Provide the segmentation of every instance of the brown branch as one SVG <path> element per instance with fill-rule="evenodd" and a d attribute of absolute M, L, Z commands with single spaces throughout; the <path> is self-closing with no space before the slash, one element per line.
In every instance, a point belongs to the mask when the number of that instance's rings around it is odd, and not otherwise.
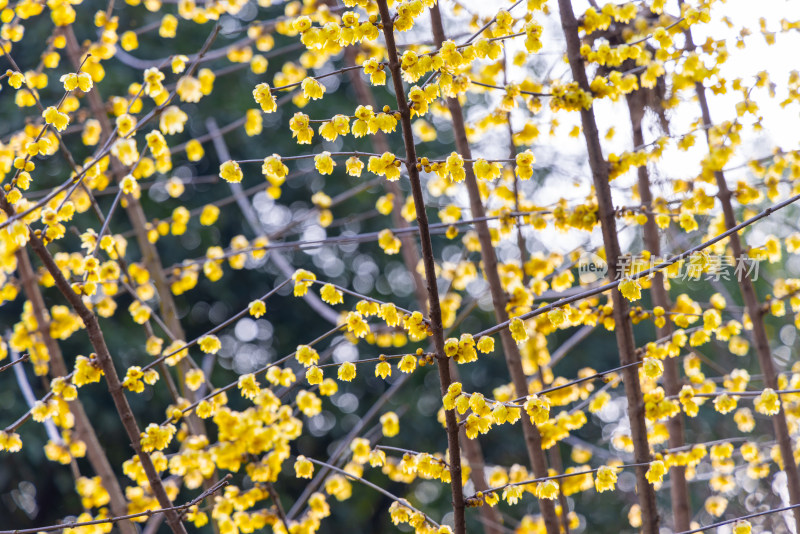
<path fill-rule="evenodd" d="M 12 361 L 11 362 L 0 367 L 0 373 L 18 364 L 28 360 L 30 356 L 28 355 L 30 354 L 25 354 L 23 355 L 17 359 Z"/>
<path fill-rule="evenodd" d="M 773 360 L 759 300 L 749 273 L 745 271 L 739 279 L 740 290 L 751 321 L 756 353 L 764 379 L 764 384 L 769 388 L 778 389 L 777 374 Z M 778 444 L 786 475 L 791 505 L 799 505 L 792 508 L 797 532 L 800 531 L 800 475 L 794 455 L 794 449 L 787 422 L 785 411 L 781 409 L 778 413 L 771 417 L 776 440 Z M 728 187 L 724 173 L 717 170 L 714 174 L 718 190 L 718 195 L 722 208 L 726 228 L 730 230 L 738 226 L 732 202 L 732 194 Z M 710 130 L 712 123 L 705 87 L 699 80 L 695 85 L 695 91 L 701 111 L 709 152 L 714 151 Z M 734 257 L 738 259 L 744 257 L 744 253 L 739 235 L 735 232 L 730 235 L 730 244 Z M 695 47 L 690 27 L 684 31 L 687 50 L 693 51 Z M 679 7 L 684 3 L 679 0 Z"/>
<path fill-rule="evenodd" d="M 686 530 L 690 528 L 691 517 L 690 494 L 686 478 L 686 466 L 676 465 L 670 469 L 670 491 L 673 525 L 674 530 Z M 645 246 L 650 253 L 659 258 L 661 254 L 660 238 L 652 209 L 653 197 L 651 190 L 649 173 L 646 165 L 642 165 L 637 168 L 639 193 L 647 219 L 644 226 L 643 237 Z M 644 94 L 640 91 L 629 94 L 627 100 L 633 135 L 633 145 L 637 147 L 645 144 L 641 121 L 644 111 Z M 666 395 L 677 395 L 681 388 L 677 358 L 666 358 L 663 362 L 664 367 L 663 380 Z M 654 274 L 650 290 L 653 306 L 668 310 L 672 308 L 669 296 L 664 283 L 664 275 L 660 271 Z M 667 420 L 669 447 L 674 448 L 683 446 L 685 438 L 683 414 L 680 412 Z M 664 326 L 656 328 L 657 338 L 670 337 L 673 333 L 673 325 L 671 321 L 665 320 Z"/>
<path fill-rule="evenodd" d="M 609 182 L 609 167 L 603 156 L 594 111 L 590 107 L 579 110 L 595 188 L 610 280 L 620 277 L 619 267 L 621 254 Z M 644 403 L 637 368 L 629 367 L 623 371 L 625 390 L 628 402 L 628 413 L 634 450 L 634 459 L 637 464 L 647 464 L 651 459 L 646 427 Z M 563 32 L 566 40 L 568 59 L 573 77 L 582 91 L 589 93 L 590 89 L 580 50 L 581 45 L 571 0 L 558 0 Z M 612 296 L 615 331 L 621 364 L 631 364 L 637 360 L 631 320 L 628 312 L 629 308 L 627 302 L 619 291 L 613 291 Z M 659 519 L 654 489 L 646 477 L 646 467 L 640 465 L 636 470 L 637 489 L 642 515 L 642 533 L 647 534 L 658 534 Z"/>
<path fill-rule="evenodd" d="M 419 230 L 428 296 L 428 310 L 431 323 L 430 327 L 436 351 L 441 392 L 443 396 L 452 382 L 449 359 L 445 356 L 441 313 L 434 257 L 421 183 L 418 169 L 414 163 L 417 159 L 411 123 L 411 115 L 403 84 L 397 48 L 395 44 L 393 25 L 388 6 L 387 0 L 377 0 L 382 22 L 382 26 L 397 104 L 401 116 L 402 132 L 406 153 L 407 169 L 412 190 Z M 465 505 L 463 493 L 458 428 L 454 410 L 445 410 L 445 416 L 450 462 L 451 484 L 455 534 L 466 534 Z"/>
<path fill-rule="evenodd" d="M 480 245 L 484 274 L 489 286 L 496 319 L 500 323 L 509 319 L 506 309 L 506 297 L 499 274 L 497 258 L 487 223 L 480 218 L 485 217 L 485 209 L 481 198 L 478 184 L 472 166 L 464 165 L 465 182 L 468 193 L 471 212 L 478 220 L 475 225 Z M 500 334 L 506 363 L 516 395 L 521 397 L 528 394 L 527 379 L 523 369 L 520 351 L 509 330 L 505 328 Z M 541 436 L 529 417 L 522 417 L 523 435 L 531 467 L 535 475 L 539 477 L 547 475 L 547 461 L 541 445 Z M 462 108 L 457 98 L 448 98 L 447 103 L 451 117 L 456 148 L 464 159 L 472 159 L 471 147 L 468 143 Z M 560 530 L 554 504 L 550 499 L 540 499 L 539 504 L 546 528 L 548 534 L 559 534 Z M 434 5 L 430 10 L 434 39 L 440 48 L 446 38 L 438 5 Z"/>

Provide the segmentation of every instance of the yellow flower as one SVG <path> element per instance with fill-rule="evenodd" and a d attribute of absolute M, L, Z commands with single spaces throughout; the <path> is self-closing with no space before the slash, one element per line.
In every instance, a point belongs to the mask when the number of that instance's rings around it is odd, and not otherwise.
<path fill-rule="evenodd" d="M 646 473 L 646 477 L 648 481 L 652 484 L 660 483 L 662 481 L 663 477 L 666 472 L 666 469 L 663 461 L 657 460 L 651 463 L 647 472 Z"/>
<path fill-rule="evenodd" d="M 437 139 L 437 132 L 434 126 L 423 119 L 418 119 L 413 123 L 412 127 L 414 135 L 422 142 L 430 142 Z"/>
<path fill-rule="evenodd" d="M 165 38 L 173 38 L 176 36 L 176 32 L 178 23 L 178 18 L 171 14 L 167 14 L 162 17 L 160 28 L 159 26 L 159 36 Z"/>
<path fill-rule="evenodd" d="M 405 505 L 404 505 L 398 501 L 394 501 L 389 509 L 390 513 L 390 517 L 394 525 L 398 525 L 403 523 L 407 523 L 411 517 L 411 510 Z"/>
<path fill-rule="evenodd" d="M 401 317 L 397 310 L 396 306 L 391 303 L 383 303 L 380 307 L 379 316 L 386 322 L 387 326 L 393 327 L 401 324 Z"/>
<path fill-rule="evenodd" d="M 87 146 L 95 146 L 99 141 L 101 130 L 100 122 L 95 119 L 89 119 L 84 123 L 84 127 L 81 138 L 83 143 Z"/>
<path fill-rule="evenodd" d="M 314 134 L 313 129 L 309 127 L 309 116 L 297 111 L 290 120 L 289 126 L 293 136 L 297 139 L 297 144 L 310 144 Z"/>
<path fill-rule="evenodd" d="M 364 73 L 370 76 L 370 83 L 373 85 L 385 85 L 386 81 L 386 74 L 383 66 L 376 58 L 371 58 L 366 61 L 363 64 Z"/>
<path fill-rule="evenodd" d="M 726 509 L 728 504 L 728 500 L 724 497 L 720 495 L 714 495 L 705 500 L 704 506 L 705 510 L 714 517 L 720 517 L 724 513 Z"/>
<path fill-rule="evenodd" d="M 727 394 L 723 394 L 715 398 L 714 403 L 715 410 L 720 413 L 725 414 L 730 412 L 737 408 L 738 403 L 738 399 L 735 397 L 731 397 Z"/>
<path fill-rule="evenodd" d="M 751 534 L 751 524 L 746 520 L 738 520 L 734 525 L 733 530 L 733 534 Z"/>
<path fill-rule="evenodd" d="M 177 55 L 172 58 L 171 63 L 171 67 L 174 74 L 179 74 L 185 71 L 186 65 L 186 61 L 188 61 L 188 57 L 184 55 Z"/>
<path fill-rule="evenodd" d="M 528 334 L 523 321 L 518 318 L 514 318 L 509 325 L 509 330 L 511 331 L 512 337 L 517 344 L 522 343 L 528 339 Z"/>
<path fill-rule="evenodd" d="M 390 193 L 382 196 L 376 201 L 376 207 L 377 211 L 383 215 L 389 215 L 393 211 L 394 205 L 394 194 Z"/>
<path fill-rule="evenodd" d="M 392 437 L 396 436 L 399 432 L 399 419 L 396 413 L 391 411 L 387 412 L 380 417 L 380 421 L 382 425 L 382 432 L 385 437 Z"/>
<path fill-rule="evenodd" d="M 132 366 L 127 370 L 126 375 L 122 383 L 122 385 L 130 391 L 137 393 L 141 393 L 144 389 L 144 385 L 142 379 L 144 374 L 139 366 Z"/>
<path fill-rule="evenodd" d="M 45 119 L 46 123 L 52 126 L 58 131 L 62 131 L 69 125 L 69 118 L 67 114 L 59 112 L 57 108 L 53 106 L 49 106 L 42 114 L 43 118 Z"/>
<path fill-rule="evenodd" d="M 202 159 L 204 155 L 204 150 L 201 143 L 195 139 L 191 139 L 186 146 L 187 157 L 190 161 L 194 162 L 198 161 Z"/>
<path fill-rule="evenodd" d="M 445 341 L 444 351 L 447 357 L 454 357 L 458 352 L 459 347 L 458 343 L 458 339 L 454 338 L 450 338 Z"/>
<path fill-rule="evenodd" d="M 779 413 L 781 405 L 780 404 L 780 400 L 778 395 L 772 388 L 766 388 L 754 401 L 756 411 L 765 415 L 774 415 Z"/>
<path fill-rule="evenodd" d="M 255 101 L 259 104 L 264 112 L 269 113 L 276 111 L 277 107 L 277 103 L 271 92 L 269 84 L 265 83 L 259 83 L 252 92 Z"/>
<path fill-rule="evenodd" d="M 317 385 L 323 383 L 323 371 L 318 367 L 313 365 L 308 368 L 305 374 L 306 379 L 310 385 Z"/>
<path fill-rule="evenodd" d="M 263 121 L 261 112 L 256 109 L 248 109 L 246 113 L 245 131 L 247 135 L 252 137 L 261 133 L 263 129 Z"/>
<path fill-rule="evenodd" d="M 165 188 L 170 197 L 174 198 L 178 198 L 184 193 L 185 189 L 184 183 L 181 179 L 176 176 L 172 176 L 165 184 Z"/>
<path fill-rule="evenodd" d="M 531 178 L 533 174 L 533 167 L 532 167 L 536 160 L 533 154 L 529 149 L 516 155 L 515 160 L 516 164 L 515 169 L 515 173 L 521 180 L 527 180 Z"/>
<path fill-rule="evenodd" d="M 144 135 L 148 146 L 153 155 L 158 156 L 168 153 L 169 148 L 163 135 L 159 130 L 154 130 Z M 134 125 L 132 123 L 131 128 L 132 129 Z"/>
<path fill-rule="evenodd" d="M 566 319 L 566 311 L 562 308 L 556 308 L 548 311 L 548 317 L 553 326 L 557 327 L 564 323 Z"/>
<path fill-rule="evenodd" d="M 129 307 L 129 311 L 134 321 L 138 324 L 143 324 L 147 322 L 150 317 L 151 311 L 150 307 L 144 304 L 137 300 L 132 303 Z"/>
<path fill-rule="evenodd" d="M 78 88 L 85 93 L 91 90 L 93 84 L 91 76 L 87 73 L 83 72 L 84 73 L 69 73 L 61 76 L 60 80 L 63 84 L 65 91 L 73 91 Z"/>
<path fill-rule="evenodd" d="M 75 371 L 72 378 L 72 383 L 78 387 L 90 383 L 98 382 L 103 375 L 103 371 L 91 360 L 84 356 L 77 356 L 75 366 Z"/>
<path fill-rule="evenodd" d="M 250 373 L 240 376 L 237 384 L 243 397 L 250 399 L 253 399 L 260 391 L 260 387 L 256 379 L 254 374 Z M 275 366 L 269 369 L 277 369 Z"/>
<path fill-rule="evenodd" d="M 327 303 L 333 305 L 338 304 L 343 302 L 343 297 L 342 292 L 337 289 L 333 284 L 327 283 L 321 288 L 320 293 L 322 300 Z"/>
<path fill-rule="evenodd" d="M 293 274 L 292 278 L 295 282 L 293 295 L 296 297 L 301 297 L 305 295 L 308 289 L 316 279 L 315 274 L 309 271 L 303 269 L 299 269 Z"/>
<path fill-rule="evenodd" d="M 362 338 L 367 336 L 370 332 L 369 325 L 364 320 L 360 313 L 356 312 L 349 312 L 346 317 L 345 320 L 348 332 L 352 332 L 357 338 Z"/>
<path fill-rule="evenodd" d="M 402 357 L 398 365 L 399 370 L 404 373 L 412 373 L 416 369 L 417 361 L 416 355 L 407 354 Z"/>
<path fill-rule="evenodd" d="M 491 163 L 481 157 L 480 159 L 473 163 L 473 170 L 477 178 L 483 180 L 493 180 L 499 177 L 502 172 L 502 164 L 498 162 Z"/>
<path fill-rule="evenodd" d="M 373 173 L 380 176 L 385 176 L 388 181 L 396 181 L 400 176 L 400 161 L 396 159 L 395 155 L 389 152 L 385 152 L 380 157 L 374 156 L 370 156 L 368 164 L 368 170 Z"/>
<path fill-rule="evenodd" d="M 171 135 L 183 132 L 185 123 L 188 119 L 188 115 L 186 113 L 176 106 L 168 106 L 161 114 L 159 120 L 159 128 L 164 134 Z"/>
<path fill-rule="evenodd" d="M 5 431 L 0 431 L 0 451 L 17 452 L 22 449 L 22 441 L 19 435 L 15 432 L 9 433 Z"/>
<path fill-rule="evenodd" d="M 320 385 L 319 390 L 320 395 L 326 396 L 330 396 L 335 394 L 338 390 L 338 385 L 336 381 L 331 378 L 325 378 Z"/>
<path fill-rule="evenodd" d="M 538 483 L 535 489 L 535 494 L 538 498 L 542 499 L 546 499 L 553 500 L 557 498 L 559 493 L 559 487 L 557 482 L 553 480 L 549 480 Z"/>
<path fill-rule="evenodd" d="M 235 161 L 230 160 L 221 164 L 219 176 L 228 182 L 233 183 L 237 183 L 241 182 L 243 175 L 238 163 Z"/>
<path fill-rule="evenodd" d="M 663 373 L 663 365 L 662 361 L 655 358 L 645 357 L 643 364 L 643 369 L 645 376 L 651 379 L 655 380 L 659 378 Z"/>
<path fill-rule="evenodd" d="M 360 177 L 364 167 L 364 163 L 358 158 L 354 156 L 350 156 L 346 161 L 346 170 L 348 175 L 355 177 Z"/>
<path fill-rule="evenodd" d="M 495 343 L 494 339 L 490 336 L 482 336 L 478 341 L 477 346 L 477 350 L 482 353 L 487 354 L 493 352 L 495 347 Z"/>
<path fill-rule="evenodd" d="M 204 206 L 202 210 L 199 218 L 199 222 L 204 226 L 208 226 L 212 225 L 216 222 L 218 218 L 220 213 L 220 209 L 216 206 L 212 204 L 207 204 L 209 205 Z"/>
<path fill-rule="evenodd" d="M 151 452 L 154 450 L 161 450 L 167 447 L 171 441 L 177 430 L 175 426 L 170 423 L 163 427 L 152 422 L 140 436 L 141 444 L 142 449 L 146 452 Z"/>
<path fill-rule="evenodd" d="M 198 344 L 200 348 L 203 352 L 208 353 L 214 354 L 220 350 L 221 346 L 221 342 L 216 336 L 212 335 L 205 335 L 199 339 Z"/>
<path fill-rule="evenodd" d="M 340 135 L 345 135 L 350 132 L 349 121 L 349 117 L 344 115 L 338 114 L 333 117 L 330 121 L 326 121 L 323 125 L 320 126 L 319 131 L 320 135 L 325 139 L 329 141 L 333 141 Z"/>
<path fill-rule="evenodd" d="M 318 362 L 319 358 L 319 355 L 315 349 L 307 345 L 299 345 L 296 350 L 295 358 L 296 358 L 298 362 L 307 367 Z"/>
<path fill-rule="evenodd" d="M 297 459 L 294 465 L 295 473 L 297 478 L 302 478 L 311 479 L 313 476 L 314 468 L 313 463 L 306 458 L 307 457 L 301 455 L 297 457 Z"/>
<path fill-rule="evenodd" d="M 257 301 L 252 301 L 249 305 L 249 311 L 250 315 L 256 318 L 263 316 L 266 312 L 266 306 L 264 302 L 260 300 L 255 300 Z"/>
<path fill-rule="evenodd" d="M 688 384 L 683 386 L 679 394 L 679 400 L 687 416 L 691 417 L 695 417 L 700 407 L 694 399 L 694 389 Z"/>
<path fill-rule="evenodd" d="M 273 155 L 266 157 L 262 165 L 262 172 L 270 183 L 275 186 L 279 186 L 283 184 L 288 173 L 288 167 L 281 162 L 281 157 L 277 154 L 273 154 Z"/>
<path fill-rule="evenodd" d="M 598 470 L 595 477 L 595 487 L 597 492 L 601 493 L 609 490 L 613 490 L 617 481 L 617 476 L 616 471 L 613 467 L 607 466 L 601 466 Z"/>
<path fill-rule="evenodd" d="M 336 164 L 331 157 L 330 152 L 324 151 L 314 157 L 315 166 L 319 173 L 323 175 L 331 175 Z"/>
<path fill-rule="evenodd" d="M 325 89 L 316 79 L 312 78 L 305 78 L 301 84 L 301 86 L 303 93 L 306 98 L 314 100 L 321 99 L 325 93 Z"/>
<path fill-rule="evenodd" d="M 302 390 L 298 392 L 296 399 L 296 403 L 299 410 L 307 417 L 312 417 L 318 414 L 321 410 L 321 400 L 318 396 L 311 392 Z"/>
<path fill-rule="evenodd" d="M 394 235 L 390 229 L 385 229 L 378 233 L 378 243 L 379 245 L 387 255 L 392 255 L 397 254 L 400 250 L 402 243 L 399 238 Z"/>
<path fill-rule="evenodd" d="M 391 376 L 391 367 L 389 363 L 385 361 L 382 361 L 377 364 L 375 368 L 375 376 L 378 377 L 378 376 L 384 379 L 388 376 Z"/>
<path fill-rule="evenodd" d="M 120 40 L 121 46 L 124 50 L 129 52 L 136 49 L 139 45 L 138 38 L 136 33 L 132 31 L 126 31 L 121 35 Z"/>
<path fill-rule="evenodd" d="M 16 89 L 20 89 L 20 88 L 25 81 L 25 76 L 21 72 L 7 71 L 6 73 L 8 76 L 8 81 L 9 85 Z"/>
<path fill-rule="evenodd" d="M 356 366 L 351 362 L 345 362 L 338 368 L 338 378 L 343 381 L 351 381 L 355 378 L 356 374 Z"/>
<path fill-rule="evenodd" d="M 526 412 L 530 417 L 532 423 L 536 425 L 542 425 L 549 419 L 550 403 L 548 397 L 541 397 L 537 395 L 530 395 L 526 400 L 524 407 Z"/>
<path fill-rule="evenodd" d="M 191 369 L 186 373 L 185 378 L 185 382 L 188 388 L 192 391 L 197 391 L 205 381 L 205 376 L 202 370 L 198 369 Z"/>
<path fill-rule="evenodd" d="M 463 157 L 456 152 L 452 152 L 447 158 L 445 164 L 445 168 L 449 177 L 452 181 L 457 183 L 461 182 L 465 179 L 464 162 Z"/>
<path fill-rule="evenodd" d="M 641 287 L 637 280 L 635 280 L 628 278 L 624 278 L 619 284 L 618 289 L 623 296 L 630 301 L 634 301 L 641 298 Z"/>

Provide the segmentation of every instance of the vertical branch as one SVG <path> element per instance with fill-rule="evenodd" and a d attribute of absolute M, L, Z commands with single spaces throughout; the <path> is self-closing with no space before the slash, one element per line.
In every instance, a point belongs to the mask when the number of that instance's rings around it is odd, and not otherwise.
<path fill-rule="evenodd" d="M 109 494 L 111 511 L 116 517 L 127 514 L 127 504 L 119 482 L 80 400 L 69 401 L 70 410 L 75 418 L 76 437 L 85 443 L 87 457 L 94 471 L 101 479 L 103 486 Z M 42 294 L 37 284 L 35 273 L 26 250 L 21 248 L 16 254 L 19 274 L 25 295 L 32 307 L 32 311 L 37 323 L 38 332 L 49 354 L 51 374 L 54 378 L 68 375 L 68 370 L 63 355 L 58 344 L 50 334 L 50 327 Z M 137 529 L 130 521 L 126 520 L 119 523 L 122 534 L 137 534 Z"/>
<path fill-rule="evenodd" d="M 640 464 L 636 469 L 637 491 L 642 514 L 642 533 L 647 534 L 657 534 L 659 521 L 654 489 L 646 478 L 647 464 L 652 459 L 648 442 L 642 391 L 636 366 L 629 366 L 623 371 L 624 385 L 628 403 L 628 414 L 633 442 L 635 463 Z M 620 278 L 620 251 L 614 210 L 609 183 L 608 163 L 603 158 L 595 116 L 591 107 L 580 109 L 581 121 L 588 152 L 590 165 L 597 197 L 599 213 L 610 279 Z M 584 92 L 591 93 L 581 55 L 578 27 L 570 0 L 558 0 L 562 26 L 566 41 L 568 58 L 573 78 Z M 612 299 L 615 330 L 621 365 L 628 365 L 637 361 L 636 350 L 628 304 L 618 290 L 612 290 Z"/>
<path fill-rule="evenodd" d="M 401 252 L 406 269 L 412 277 L 418 307 L 425 314 L 427 309 L 427 296 L 423 280 L 417 269 L 419 262 L 419 252 L 413 234 L 409 232 L 403 232 L 400 237 L 402 243 Z M 486 481 L 484 455 L 479 441 L 466 439 L 464 432 L 461 432 L 463 451 L 471 469 L 470 476 L 477 491 L 486 491 L 489 487 Z M 402 191 L 397 182 L 385 181 L 384 188 L 393 198 L 394 205 L 391 215 L 392 224 L 395 228 L 404 229 L 410 225 L 401 215 L 403 200 Z M 377 103 L 373 93 L 356 68 L 347 71 L 352 85 L 357 95 L 358 101 L 377 110 Z M 483 518 L 484 531 L 488 534 L 500 534 L 499 526 L 503 519 L 495 507 L 481 506 L 479 512 Z M 382 154 L 391 150 L 386 135 L 383 131 L 379 130 L 370 137 L 374 152 Z M 356 65 L 354 47 L 346 47 L 344 53 L 346 67 Z M 451 361 L 451 377 L 453 381 L 461 382 L 457 366 Z"/>
<path fill-rule="evenodd" d="M 407 101 L 402 79 L 397 49 L 394 38 L 393 20 L 390 15 L 387 0 L 378 0 L 381 24 L 385 39 L 390 70 L 392 77 L 399 112 L 401 116 L 402 132 L 406 155 L 406 165 L 414 199 L 421 244 L 427 286 L 429 319 L 435 348 L 441 392 L 443 396 L 452 382 L 449 360 L 445 354 L 441 312 L 433 251 L 428 221 L 420 179 L 411 123 L 410 109 Z M 466 534 L 465 511 L 465 503 L 463 494 L 458 426 L 454 410 L 445 410 L 445 416 L 447 433 L 454 517 L 455 534 Z"/>
<path fill-rule="evenodd" d="M 747 312 L 752 322 L 755 347 L 761 371 L 764 377 L 764 384 L 766 388 L 778 389 L 778 375 L 772 357 L 769 342 L 764 323 L 764 311 L 761 307 L 750 273 L 744 269 L 739 279 L 740 290 Z M 785 412 L 782 404 L 780 412 L 772 416 L 773 429 L 783 463 L 783 469 L 787 477 L 790 505 L 800 505 L 800 475 L 795 458 Z M 736 218 L 732 202 L 732 194 L 722 171 L 715 171 L 714 175 L 718 189 L 718 195 L 723 211 L 725 226 L 729 230 L 737 225 Z M 703 124 L 709 151 L 713 151 L 714 145 L 710 131 L 712 124 L 705 87 L 702 82 L 695 82 L 695 88 L 697 99 L 701 109 Z M 736 261 L 743 261 L 744 253 L 740 237 L 736 231 L 729 236 L 732 251 Z M 695 48 L 690 28 L 686 27 L 685 34 L 687 51 L 692 52 Z M 796 530 L 800 532 L 800 508 L 795 506 L 792 510 L 795 520 Z M 683 2 L 679 0 L 679 5 L 683 8 Z"/>
<path fill-rule="evenodd" d="M 690 530 L 691 511 L 685 466 L 672 466 L 670 473 L 670 492 L 674 531 Z M 657 258 L 661 255 L 660 239 L 653 211 L 653 196 L 651 191 L 649 174 L 646 164 L 637 168 L 640 200 L 647 216 L 643 231 L 644 245 L 651 255 Z M 627 100 L 633 133 L 633 147 L 640 147 L 644 145 L 644 138 L 641 121 L 644 111 L 643 101 L 638 93 L 629 94 Z M 677 360 L 668 356 L 663 363 L 664 367 L 663 380 L 666 396 L 677 396 L 681 388 Z M 664 282 L 663 271 L 657 271 L 652 278 L 650 293 L 653 305 L 669 311 L 671 304 Z M 669 434 L 668 443 L 670 448 L 683 447 L 685 438 L 683 415 L 679 413 L 666 422 Z M 673 332 L 672 321 L 667 320 L 663 326 L 656 328 L 657 339 L 671 338 Z"/>
<path fill-rule="evenodd" d="M 506 310 L 506 296 L 499 276 L 497 259 L 488 226 L 485 220 L 485 209 L 482 202 L 478 185 L 472 166 L 468 163 L 464 167 L 466 176 L 465 183 L 467 188 L 472 215 L 476 220 L 475 227 L 479 240 L 484 273 L 489 286 L 497 322 L 504 322 L 510 319 Z M 509 329 L 505 328 L 499 332 L 506 362 L 517 398 L 528 396 L 527 378 L 523 369 L 521 355 Z M 548 475 L 546 458 L 541 446 L 541 436 L 529 417 L 522 417 L 522 425 L 525 442 L 531 466 L 536 477 L 544 477 Z M 448 98 L 447 103 L 451 116 L 456 148 L 465 160 L 472 160 L 471 150 L 467 138 L 462 109 L 456 98 Z M 539 504 L 548 534 L 556 534 L 560 532 L 554 504 L 550 499 L 540 499 Z M 446 38 L 438 5 L 434 5 L 430 10 L 435 43 L 440 47 Z"/>

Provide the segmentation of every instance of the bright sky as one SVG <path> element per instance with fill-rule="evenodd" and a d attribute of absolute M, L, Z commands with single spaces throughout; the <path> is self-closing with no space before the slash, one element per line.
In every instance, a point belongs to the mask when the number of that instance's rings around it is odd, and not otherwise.
<path fill-rule="evenodd" d="M 779 104 L 787 93 L 787 81 L 791 70 L 800 68 L 795 60 L 800 49 L 800 32 L 776 33 L 776 44 L 768 47 L 760 29 L 758 17 L 765 17 L 767 31 L 779 31 L 782 17 L 792 20 L 800 17 L 797 0 L 767 0 L 755 3 L 751 0 L 718 0 L 712 12 L 713 23 L 693 29 L 695 43 L 702 44 L 708 34 L 727 40 L 730 57 L 720 73 L 728 81 L 741 76 L 745 85 L 749 85 L 759 71 L 767 71 L 776 88 L 776 99 L 767 98 L 766 89 L 757 89 L 752 96 L 759 104 L 764 126 L 763 132 L 753 132 L 749 127 L 754 120 L 746 119 L 742 134 L 743 146 L 729 166 L 733 167 L 749 159 L 768 156 L 776 145 L 785 150 L 800 149 L 800 104 L 795 103 L 783 109 Z M 545 205 L 562 197 L 580 201 L 589 193 L 590 177 L 584 140 L 571 138 L 567 134 L 574 124 L 580 124 L 577 112 L 567 116 L 562 113 L 559 119 L 562 123 L 561 132 L 554 140 L 546 136 L 546 128 L 541 127 L 542 135 L 534 150 L 539 162 L 552 164 L 555 170 L 547 187 L 537 191 L 534 198 L 538 205 Z M 604 153 L 619 153 L 632 148 L 627 106 L 623 100 L 615 104 L 604 99 L 595 106 L 601 138 L 612 125 L 616 133 L 611 141 L 603 139 Z M 704 137 L 698 132 L 694 149 L 684 153 L 673 147 L 667 150 L 657 168 L 650 168 L 653 177 L 690 179 L 698 173 L 698 163 L 706 151 Z M 569 70 L 561 55 L 564 48 L 556 0 L 550 0 L 551 15 L 539 20 L 544 27 L 542 59 L 549 65 L 551 76 L 569 80 Z M 709 95 L 712 118 L 716 123 L 736 118 L 735 104 L 742 100 L 741 92 L 730 92 L 726 95 Z M 688 132 L 700 114 L 697 102 L 688 102 L 670 116 L 671 134 L 678 135 Z M 568 252 L 581 243 L 579 236 L 552 231 L 544 234 L 537 232 L 536 237 L 542 240 L 548 249 Z M 632 172 L 613 181 L 615 205 L 630 205 L 629 191 L 636 178 Z M 506 157 L 505 141 L 491 140 L 480 146 L 486 156 Z M 496 13 L 498 2 L 480 2 L 473 0 L 468 4 L 483 16 Z M 645 142 L 650 142 L 662 134 L 652 120 L 645 120 Z M 736 47 L 736 40 L 742 27 L 750 28 L 752 34 L 745 39 L 746 46 L 742 49 Z M 728 180 L 732 183 L 747 176 L 746 168 L 728 173 Z M 590 6 L 587 1 L 575 0 L 574 7 L 577 17 Z M 679 13 L 677 1 L 668 1 L 665 12 Z M 757 239 L 771 224 L 766 223 L 749 238 Z M 599 229 L 592 237 L 593 247 L 602 244 Z M 470 116 L 473 120 L 481 116 L 481 110 L 472 108 Z M 731 29 L 720 20 L 726 16 L 734 24 Z M 686 92 L 683 98 L 692 99 L 692 92 Z M 623 235 L 623 241 L 630 241 L 632 235 Z"/>

